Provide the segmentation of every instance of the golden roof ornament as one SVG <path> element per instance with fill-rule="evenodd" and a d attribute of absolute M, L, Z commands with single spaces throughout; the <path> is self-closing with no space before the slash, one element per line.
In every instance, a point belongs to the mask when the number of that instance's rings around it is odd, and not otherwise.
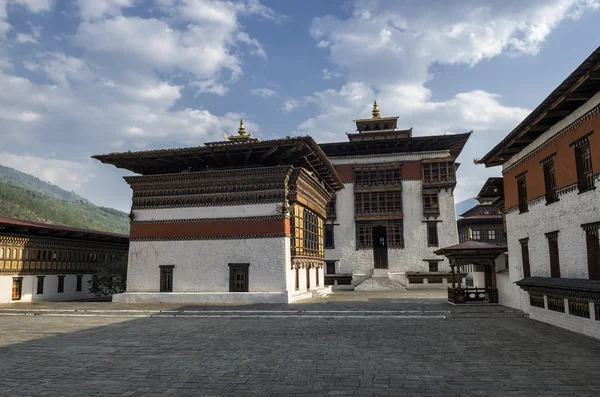
<path fill-rule="evenodd" d="M 380 117 L 380 112 L 378 108 L 378 105 L 375 99 L 373 106 L 372 117 L 374 119 L 379 119 Z"/>
<path fill-rule="evenodd" d="M 224 136 L 226 139 L 234 141 L 245 140 L 254 139 L 251 133 L 246 131 L 244 124 L 243 119 L 240 119 L 240 123 L 238 131 L 238 135 L 234 135 L 228 136 L 226 133 Z"/>

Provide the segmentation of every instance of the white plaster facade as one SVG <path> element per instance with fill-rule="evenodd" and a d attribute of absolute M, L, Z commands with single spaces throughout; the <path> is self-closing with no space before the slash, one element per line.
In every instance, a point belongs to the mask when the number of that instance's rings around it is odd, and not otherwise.
<path fill-rule="evenodd" d="M 273 202 L 263 204 L 237 205 L 232 205 L 217 207 L 212 206 L 206 207 L 170 208 L 134 210 L 133 212 L 135 221 L 175 220 L 194 219 L 207 219 L 230 218 L 268 216 L 272 216 L 279 215 Z"/>
<path fill-rule="evenodd" d="M 423 214 L 422 184 L 421 180 L 402 180 L 402 197 L 404 249 L 388 248 L 388 267 L 389 277 L 407 287 L 405 272 L 429 272 L 429 265 L 424 259 L 441 259 L 438 265 L 438 272 L 450 272 L 449 263 L 445 257 L 436 255 L 432 252 L 439 248 L 459 244 L 453 193 L 451 189 L 441 189 L 438 195 L 440 212 L 438 219 L 438 247 L 428 247 L 426 219 Z M 336 219 L 334 223 L 334 249 L 325 249 L 325 260 L 335 262 L 335 273 L 353 273 L 353 283 L 356 284 L 371 276 L 374 270 L 373 249 L 356 249 L 356 230 L 353 183 L 344 183 L 344 189 L 336 193 Z M 357 164 L 413 161 L 425 158 L 438 158 L 449 155 L 447 151 L 421 154 L 411 154 L 376 156 L 366 156 L 362 158 L 343 159 L 337 158 L 331 160 L 335 164 Z M 447 284 L 433 284 L 428 287 L 436 286 L 443 288 Z"/>
<path fill-rule="evenodd" d="M 499 299 L 501 304 L 517 308 L 525 311 L 529 310 L 529 295 L 514 283 L 523 278 L 523 268 L 520 239 L 529 238 L 528 243 L 531 277 L 550 277 L 549 252 L 548 244 L 545 233 L 559 231 L 558 238 L 560 273 L 562 278 L 588 278 L 586 242 L 585 232 L 580 225 L 591 222 L 600 221 L 600 190 L 596 189 L 579 194 L 576 188 L 570 191 L 561 193 L 557 202 L 547 205 L 544 198 L 529 203 L 528 212 L 521 213 L 517 210 L 511 210 L 506 215 L 507 238 L 509 257 L 509 274 L 501 273 L 503 277 L 497 277 L 499 290 Z M 595 183 L 600 185 L 600 181 L 596 179 Z"/>
<path fill-rule="evenodd" d="M 89 282 L 92 278 L 92 274 L 84 274 L 82 278 L 82 291 L 77 291 L 77 276 L 73 274 L 66 274 L 64 282 L 64 292 L 58 293 L 58 275 L 44 275 L 44 281 L 43 294 L 37 294 L 37 286 L 38 280 L 37 275 L 18 275 L 0 276 L 0 303 L 36 302 L 49 301 L 65 301 L 94 298 L 94 295 L 89 292 Z M 12 301 L 12 289 L 13 277 L 22 277 L 22 286 L 21 299 L 17 301 Z"/>

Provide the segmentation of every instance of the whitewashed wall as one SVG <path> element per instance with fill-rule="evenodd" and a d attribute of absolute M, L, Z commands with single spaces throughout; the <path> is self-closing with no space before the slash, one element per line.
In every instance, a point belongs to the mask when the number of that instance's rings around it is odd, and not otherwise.
<path fill-rule="evenodd" d="M 58 275 L 45 275 L 44 287 L 43 294 L 37 294 L 37 287 L 38 279 L 36 275 L 24 275 L 23 278 L 21 300 L 16 302 L 62 301 L 85 299 L 95 297 L 88 292 L 89 285 L 88 282 L 93 277 L 89 274 L 83 275 L 82 284 L 82 291 L 76 292 L 76 275 L 69 274 L 65 276 L 64 293 L 58 293 Z M 12 281 L 14 276 L 0 276 L 0 303 L 5 303 L 12 302 Z"/>
<path fill-rule="evenodd" d="M 559 230 L 558 239 L 560 273 L 562 278 L 588 278 L 586 242 L 585 233 L 580 224 L 600 221 L 600 188 L 580 194 L 576 190 L 560 195 L 558 201 L 547 206 L 544 199 L 539 200 L 534 204 L 530 203 L 528 212 L 519 214 L 518 210 L 509 212 L 506 217 L 509 257 L 509 281 L 508 285 L 509 291 L 501 291 L 505 299 L 502 304 L 528 311 L 529 307 L 528 294 L 512 283 L 523 279 L 523 266 L 522 261 L 520 239 L 529 238 L 528 242 L 531 276 L 550 277 L 549 247 L 545 233 Z M 600 184 L 597 179 L 595 184 Z"/>
<path fill-rule="evenodd" d="M 139 221 L 164 220 L 199 219 L 232 218 L 243 217 L 268 216 L 280 215 L 276 210 L 277 205 L 274 203 L 267 203 L 265 204 L 253 204 L 243 205 L 221 206 L 181 208 L 172 208 L 154 209 L 134 210 L 134 220 Z"/>
<path fill-rule="evenodd" d="M 434 251 L 442 247 L 458 244 L 458 235 L 453 195 L 451 190 L 442 190 L 439 194 L 440 213 L 438 227 L 438 233 L 439 247 L 429 247 L 427 237 L 427 225 L 423 221 L 422 182 L 415 180 L 407 180 L 402 182 L 404 242 L 404 249 L 388 249 L 389 272 L 429 272 L 429 264 L 423 259 L 444 259 L 439 265 L 439 271 L 451 271 L 446 258 L 433 254 Z M 371 275 L 374 267 L 373 253 L 372 249 L 364 250 L 356 250 L 356 237 L 354 215 L 354 194 L 353 183 L 346 183 L 343 190 L 337 192 L 336 201 L 336 218 L 334 229 L 335 249 L 325 249 L 326 260 L 336 260 L 336 273 L 351 273 L 355 275 Z"/>
<path fill-rule="evenodd" d="M 127 292 L 160 292 L 160 265 L 174 265 L 173 276 L 173 292 L 229 292 L 229 263 L 250 263 L 249 272 L 249 291 L 260 292 L 276 291 L 285 292 L 288 284 L 287 276 L 290 265 L 290 239 L 286 237 L 278 238 L 244 239 L 159 241 L 132 241 L 130 244 L 128 270 Z"/>

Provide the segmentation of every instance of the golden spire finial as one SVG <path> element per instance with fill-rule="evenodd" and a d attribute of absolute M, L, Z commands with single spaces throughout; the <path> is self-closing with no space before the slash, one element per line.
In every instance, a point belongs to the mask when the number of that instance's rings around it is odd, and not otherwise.
<path fill-rule="evenodd" d="M 374 119 L 380 118 L 380 112 L 378 108 L 378 105 L 375 99 L 373 106 L 372 117 Z"/>
<path fill-rule="evenodd" d="M 240 119 L 240 123 L 238 131 L 238 135 L 233 135 L 229 136 L 226 134 L 224 135 L 226 139 L 231 140 L 256 140 L 256 138 L 252 138 L 252 134 L 246 131 L 244 124 L 243 119 Z"/>
<path fill-rule="evenodd" d="M 241 136 L 245 136 L 246 134 L 246 132 L 244 124 L 242 117 L 240 120 L 240 125 L 238 130 L 238 134 Z"/>

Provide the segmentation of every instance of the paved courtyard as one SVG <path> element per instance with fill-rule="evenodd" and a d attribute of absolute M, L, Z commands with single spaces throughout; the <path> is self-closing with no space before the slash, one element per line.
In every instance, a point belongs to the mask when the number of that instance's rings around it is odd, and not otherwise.
<path fill-rule="evenodd" d="M 137 306 L 106 303 L 0 305 L 0 396 L 330 396 L 335 395 L 392 396 L 600 396 L 600 341 L 530 320 L 519 313 L 500 306 L 450 306 L 434 295 L 398 293 L 376 294 L 341 293 L 300 304 L 211 307 L 155 305 Z"/>

